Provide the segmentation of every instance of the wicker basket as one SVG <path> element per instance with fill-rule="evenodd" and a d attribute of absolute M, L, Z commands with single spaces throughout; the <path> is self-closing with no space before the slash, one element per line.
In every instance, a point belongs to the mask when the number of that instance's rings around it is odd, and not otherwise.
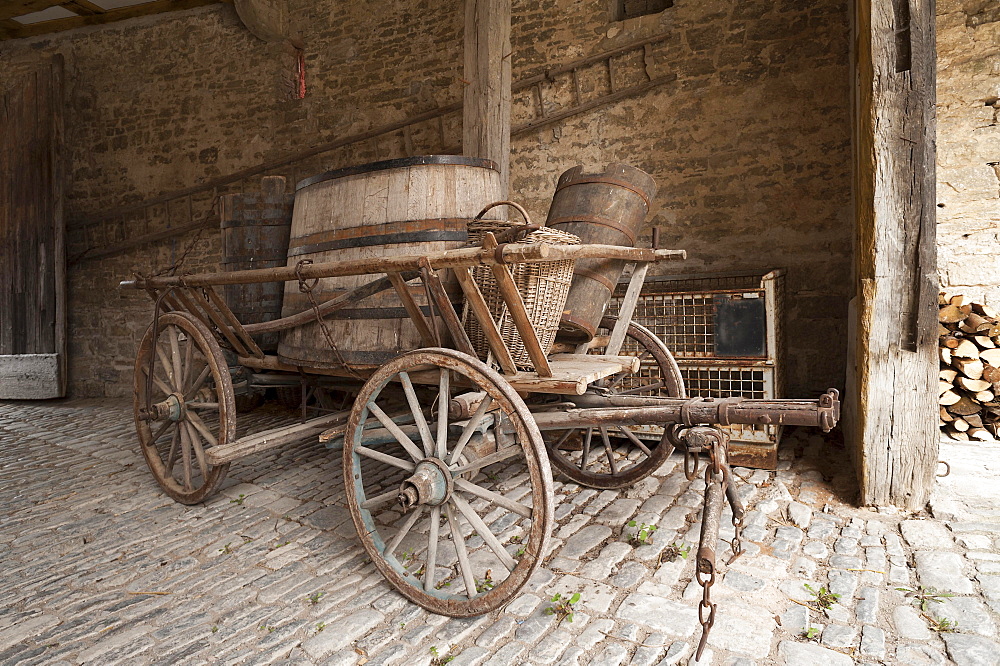
<path fill-rule="evenodd" d="M 543 352 L 548 353 L 554 343 L 560 320 L 572 280 L 574 267 L 573 259 L 549 262 L 512 264 L 510 268 L 512 277 L 524 302 L 527 315 L 534 328 Z M 509 242 L 524 244 L 548 243 L 558 245 L 580 245 L 580 238 L 567 232 L 532 225 L 526 211 L 514 202 L 503 201 L 490 204 L 468 225 L 469 242 L 474 246 L 481 246 L 485 233 L 492 232 L 502 243 L 507 237 L 517 239 Z M 534 369 L 530 357 L 502 298 L 490 266 L 475 266 L 471 273 L 484 298 L 517 367 L 529 371 Z M 490 353 L 489 345 L 477 318 L 471 314 L 467 305 L 464 313 L 465 329 L 480 359 L 486 361 Z M 498 205 L 508 205 L 518 210 L 525 219 L 524 223 L 502 220 L 486 220 L 480 219 L 487 211 Z"/>

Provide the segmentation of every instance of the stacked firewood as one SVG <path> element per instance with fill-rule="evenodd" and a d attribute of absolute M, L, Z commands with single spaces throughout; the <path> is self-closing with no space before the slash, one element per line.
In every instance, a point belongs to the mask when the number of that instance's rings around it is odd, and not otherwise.
<path fill-rule="evenodd" d="M 1000 431 L 1000 313 L 987 306 L 977 303 L 963 304 L 963 297 L 942 295 L 939 300 L 939 351 L 940 357 L 939 394 L 941 430 L 953 439 L 985 441 L 995 439 Z"/>

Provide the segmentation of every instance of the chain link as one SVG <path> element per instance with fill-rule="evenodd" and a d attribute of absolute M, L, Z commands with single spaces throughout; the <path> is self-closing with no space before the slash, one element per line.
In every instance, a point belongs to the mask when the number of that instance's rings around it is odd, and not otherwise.
<path fill-rule="evenodd" d="M 336 356 L 337 362 L 355 378 L 364 380 L 365 378 L 347 363 L 339 349 L 333 341 L 333 337 L 321 313 L 313 292 L 319 282 L 319 278 L 314 278 L 310 284 L 302 275 L 302 268 L 313 263 L 310 259 L 299 260 L 295 267 L 295 274 L 298 281 L 299 291 L 307 296 L 310 303 L 316 320 L 329 346 Z"/>

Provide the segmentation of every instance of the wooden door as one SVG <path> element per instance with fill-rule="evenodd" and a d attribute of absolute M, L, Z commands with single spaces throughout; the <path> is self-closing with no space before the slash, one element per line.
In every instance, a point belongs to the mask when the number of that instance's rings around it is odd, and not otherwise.
<path fill-rule="evenodd" d="M 0 117 L 0 399 L 44 399 L 64 396 L 66 388 L 65 263 L 61 153 L 62 125 L 62 60 L 57 56 L 51 63 L 21 77 L 1 92 Z"/>

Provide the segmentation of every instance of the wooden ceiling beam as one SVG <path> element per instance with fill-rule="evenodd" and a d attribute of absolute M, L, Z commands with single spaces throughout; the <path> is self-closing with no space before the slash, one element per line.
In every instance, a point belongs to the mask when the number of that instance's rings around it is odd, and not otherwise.
<path fill-rule="evenodd" d="M 0 20 L 37 12 L 60 4 L 60 0 L 14 0 L 11 2 L 0 3 Z"/>
<path fill-rule="evenodd" d="M 108 11 L 88 0 L 67 0 L 69 1 L 59 3 L 59 6 L 84 16 L 91 15 L 103 14 Z"/>
<path fill-rule="evenodd" d="M 103 13 L 71 17 L 25 25 L 12 21 L 0 21 L 0 40 L 29 37 L 87 26 L 104 24 L 116 21 L 172 11 L 179 11 L 217 3 L 221 0 L 158 0 L 154 2 L 107 11 Z M 9 27 L 13 23 L 17 28 Z"/>

